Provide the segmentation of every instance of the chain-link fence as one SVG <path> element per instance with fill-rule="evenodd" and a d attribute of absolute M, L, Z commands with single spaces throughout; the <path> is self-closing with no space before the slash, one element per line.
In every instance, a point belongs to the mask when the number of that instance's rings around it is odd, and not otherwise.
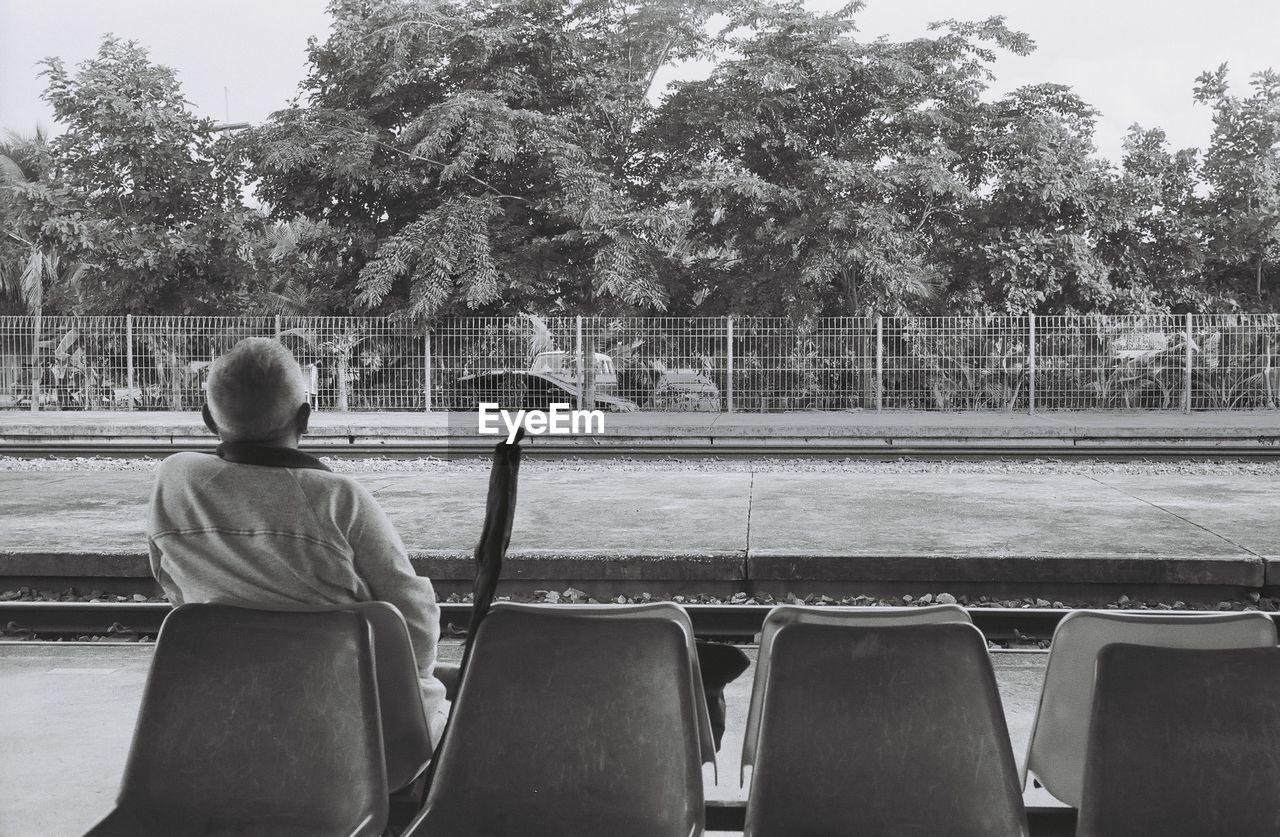
<path fill-rule="evenodd" d="M 126 409 L 137 405 L 136 391 L 130 389 L 127 319 L 122 317 L 76 317 L 60 316 L 20 317 L 0 317 L 0 406 L 10 409 L 85 410 Z"/>
<path fill-rule="evenodd" d="M 1110 409 L 1115 408 L 1180 409 L 1186 406 L 1186 377 L 1188 349 L 1193 356 L 1199 350 L 1195 343 L 1187 344 L 1186 316 L 1158 315 L 1112 316 L 1091 315 L 1083 316 L 1037 316 L 1034 321 L 1035 339 L 1036 409 Z"/>
<path fill-rule="evenodd" d="M 1277 354 L 1280 350 L 1280 315 L 1225 315 L 1201 314 L 1190 317 L 1192 345 L 1198 350 L 1193 351 L 1187 388 L 1192 409 L 1225 410 L 1260 408 L 1275 409 L 1280 403 L 1280 369 L 1277 365 Z"/>
<path fill-rule="evenodd" d="M 885 317 L 882 322 L 884 407 L 895 409 L 938 410 L 1027 410 L 1030 397 L 1030 326 L 1027 318 L 993 316 L 977 318 L 938 317 Z"/>
<path fill-rule="evenodd" d="M 527 404 L 560 401 L 618 411 L 959 410 L 1197 409 L 1206 410 L 1275 409 L 1280 401 L 1280 315 L 1195 314 L 1114 316 L 854 317 L 793 321 L 781 318 L 539 317 L 456 318 L 424 327 L 405 320 L 363 317 L 0 316 L 0 408 L 36 410 L 198 410 L 210 364 L 246 336 L 267 336 L 282 340 L 302 363 L 315 409 L 335 411 L 408 411 L 472 409 L 480 400 Z"/>

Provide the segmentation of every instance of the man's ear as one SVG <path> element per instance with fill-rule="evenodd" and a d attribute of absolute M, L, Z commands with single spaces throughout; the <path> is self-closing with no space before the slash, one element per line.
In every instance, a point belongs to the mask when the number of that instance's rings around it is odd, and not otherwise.
<path fill-rule="evenodd" d="M 202 415 L 205 426 L 216 436 L 220 437 L 220 431 L 212 415 L 207 402 L 202 407 Z"/>
<path fill-rule="evenodd" d="M 299 437 L 303 435 L 307 432 L 311 410 L 310 403 L 303 402 L 298 409 L 295 420 L 295 428 Z"/>

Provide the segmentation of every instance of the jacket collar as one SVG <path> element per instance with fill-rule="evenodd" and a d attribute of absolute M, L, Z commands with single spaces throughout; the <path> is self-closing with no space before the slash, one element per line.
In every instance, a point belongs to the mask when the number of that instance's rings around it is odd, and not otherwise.
<path fill-rule="evenodd" d="M 241 442 L 222 442 L 214 452 L 218 457 L 232 463 L 274 467 L 331 471 L 328 467 L 318 459 L 297 449 L 258 445 Z"/>

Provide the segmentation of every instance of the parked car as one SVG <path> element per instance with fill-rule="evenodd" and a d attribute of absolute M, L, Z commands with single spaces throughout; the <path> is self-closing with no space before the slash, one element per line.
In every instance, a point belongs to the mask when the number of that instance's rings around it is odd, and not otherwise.
<path fill-rule="evenodd" d="M 693 369 L 666 370 L 660 374 L 646 408 L 657 411 L 698 411 L 719 412 L 722 408 L 721 396 L 718 387 L 710 377 Z"/>

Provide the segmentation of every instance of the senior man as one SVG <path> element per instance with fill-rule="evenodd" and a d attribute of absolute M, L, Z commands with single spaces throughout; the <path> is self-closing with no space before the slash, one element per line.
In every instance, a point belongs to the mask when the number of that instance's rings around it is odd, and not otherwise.
<path fill-rule="evenodd" d="M 434 740 L 438 742 L 447 712 L 444 685 L 433 675 L 439 631 L 439 610 L 430 580 L 415 575 L 400 537 L 371 494 L 353 478 L 331 472 L 321 461 L 297 449 L 310 417 L 303 374 L 293 355 L 275 339 L 247 338 L 213 364 L 208 377 L 204 422 L 222 440 L 214 455 L 186 451 L 172 455 L 160 465 L 153 494 L 148 532 L 151 571 L 175 605 L 188 602 L 220 602 L 263 607 L 343 604 L 376 600 L 393 603 L 405 617 L 418 663 L 424 707 Z"/>

